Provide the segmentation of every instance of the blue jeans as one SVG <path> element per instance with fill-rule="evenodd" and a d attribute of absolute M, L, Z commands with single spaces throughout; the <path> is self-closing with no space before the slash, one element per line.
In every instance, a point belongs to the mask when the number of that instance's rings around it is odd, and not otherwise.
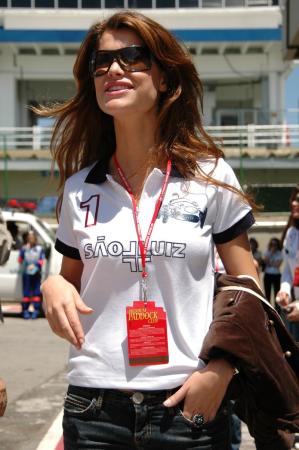
<path fill-rule="evenodd" d="M 116 390 L 88 388 L 73 386 L 69 386 L 68 392 L 65 398 L 63 425 L 65 450 L 85 450 L 89 449 L 132 450 L 228 450 L 229 446 L 230 432 L 228 408 L 222 406 L 214 420 L 206 424 L 201 428 L 197 428 L 181 414 L 182 405 L 174 408 L 167 408 L 163 406 L 162 402 L 175 391 L 143 391 L 133 395 Z"/>

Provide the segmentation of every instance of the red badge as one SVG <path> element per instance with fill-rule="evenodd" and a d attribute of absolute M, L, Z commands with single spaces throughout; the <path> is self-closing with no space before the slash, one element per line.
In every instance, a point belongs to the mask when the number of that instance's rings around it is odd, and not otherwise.
<path fill-rule="evenodd" d="M 299 287 L 299 267 L 296 267 L 294 271 L 293 286 L 295 287 Z"/>
<path fill-rule="evenodd" d="M 128 349 L 129 363 L 131 366 L 167 364 L 169 360 L 168 351 L 167 328 L 166 313 L 162 307 L 156 307 L 154 301 L 134 301 L 132 306 L 126 307 L 127 328 L 128 340 Z"/>

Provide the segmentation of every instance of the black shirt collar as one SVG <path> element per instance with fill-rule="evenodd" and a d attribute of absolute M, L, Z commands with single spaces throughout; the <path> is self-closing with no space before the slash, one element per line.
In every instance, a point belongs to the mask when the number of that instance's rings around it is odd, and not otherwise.
<path fill-rule="evenodd" d="M 109 162 L 107 161 L 99 160 L 92 168 L 89 172 L 85 180 L 85 183 L 96 184 L 101 184 L 106 181 L 107 177 L 106 174 L 110 171 L 108 170 Z M 173 164 L 172 166 L 170 176 L 172 177 L 183 178 L 183 177 L 178 170 Z"/>

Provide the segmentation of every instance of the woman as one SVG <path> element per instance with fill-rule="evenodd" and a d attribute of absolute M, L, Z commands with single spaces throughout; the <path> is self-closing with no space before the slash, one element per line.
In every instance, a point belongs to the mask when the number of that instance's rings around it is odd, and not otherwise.
<path fill-rule="evenodd" d="M 22 312 L 24 319 L 37 319 L 39 315 L 41 302 L 41 294 L 40 290 L 41 278 L 41 272 L 45 257 L 44 251 L 41 245 L 38 244 L 36 235 L 33 231 L 29 231 L 26 235 L 26 244 L 21 248 L 18 259 L 22 269 L 22 283 L 23 289 Z M 30 314 L 29 307 L 32 301 L 34 309 L 34 311 Z"/>
<path fill-rule="evenodd" d="M 280 268 L 283 259 L 281 249 L 280 243 L 279 239 L 275 238 L 271 238 L 268 244 L 268 248 L 263 257 L 264 263 L 264 281 L 265 295 L 268 301 L 271 302 L 271 296 L 272 288 L 273 286 L 274 298 L 275 298 L 280 288 L 280 281 L 281 277 Z"/>
<path fill-rule="evenodd" d="M 259 249 L 258 251 L 259 245 L 258 241 L 255 238 L 251 237 L 249 240 L 250 245 L 252 254 L 254 259 L 254 263 L 257 271 L 259 274 L 263 269 L 264 264 L 263 261 L 262 254 L 260 250 Z"/>
<path fill-rule="evenodd" d="M 227 272 L 231 274 L 247 274 L 257 278 L 246 232 L 253 222 L 251 208 L 231 169 L 222 159 L 222 153 L 203 129 L 199 105 L 202 101 L 202 86 L 190 57 L 167 30 L 143 15 L 124 11 L 94 25 L 81 46 L 74 68 L 77 90 L 75 97 L 65 104 L 41 113 L 58 117 L 53 139 L 54 156 L 59 166 L 64 193 L 57 236 L 56 248 L 64 254 L 60 275 L 48 278 L 42 285 L 47 317 L 54 332 L 71 342 L 68 379 L 70 384 L 66 398 L 63 424 L 65 449 L 101 448 L 136 448 L 136 441 L 145 448 L 184 448 L 225 449 L 229 440 L 228 419 L 222 403 L 228 385 L 235 371 L 233 365 L 224 359 L 211 360 L 206 366 L 197 357 L 212 318 L 214 241 Z"/>
<path fill-rule="evenodd" d="M 282 273 L 280 290 L 276 297 L 276 302 L 284 309 L 289 328 L 295 339 L 299 342 L 299 324 L 294 322 L 299 322 L 299 185 L 294 190 L 291 196 L 290 203 L 291 213 L 286 227 L 283 233 L 282 239 L 283 245 L 283 253 L 284 267 Z"/>

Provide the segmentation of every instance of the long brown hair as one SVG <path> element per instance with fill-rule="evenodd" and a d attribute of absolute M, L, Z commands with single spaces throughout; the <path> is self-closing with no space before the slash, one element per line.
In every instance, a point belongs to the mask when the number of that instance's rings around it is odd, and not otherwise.
<path fill-rule="evenodd" d="M 252 203 L 247 196 L 233 187 L 217 181 L 212 176 L 201 171 L 198 161 L 202 158 L 212 158 L 215 162 L 215 168 L 219 158 L 223 156 L 223 152 L 205 131 L 202 122 L 203 86 L 188 51 L 179 44 L 169 31 L 153 20 L 139 13 L 131 11 L 121 11 L 91 27 L 80 48 L 73 70 L 77 88 L 75 96 L 65 103 L 48 107 L 35 108 L 35 112 L 44 116 L 57 117 L 51 143 L 51 151 L 60 171 L 60 188 L 64 185 L 66 179 L 74 173 L 95 161 L 109 159 L 115 150 L 115 135 L 113 118 L 100 110 L 97 103 L 94 86 L 94 81 L 89 72 L 89 65 L 92 53 L 95 50 L 102 35 L 107 30 L 114 30 L 126 28 L 136 33 L 150 50 L 155 60 L 166 75 L 168 90 L 160 94 L 158 109 L 158 119 L 155 140 L 156 144 L 151 157 L 151 164 L 162 167 L 169 157 L 185 179 L 200 177 L 214 184 L 224 186 L 240 195 L 245 202 Z"/>

